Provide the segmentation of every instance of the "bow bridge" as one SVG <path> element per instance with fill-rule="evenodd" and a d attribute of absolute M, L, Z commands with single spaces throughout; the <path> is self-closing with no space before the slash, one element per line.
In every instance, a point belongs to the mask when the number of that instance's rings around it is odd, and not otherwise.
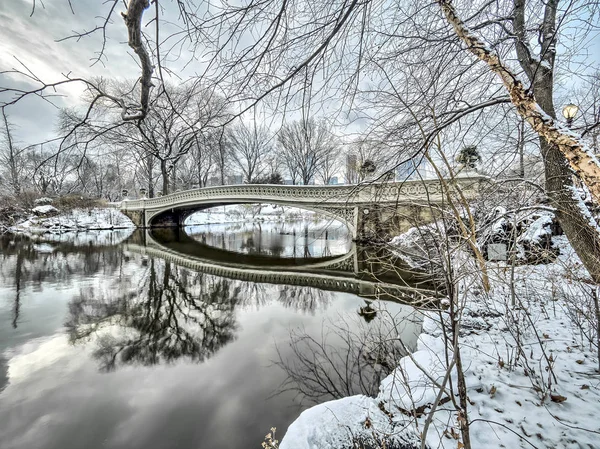
<path fill-rule="evenodd" d="M 478 175 L 455 177 L 453 181 L 423 180 L 395 182 L 372 183 L 361 185 L 336 185 L 332 186 L 312 185 L 266 185 L 252 184 L 209 187 L 179 192 L 151 199 L 122 200 L 120 210 L 131 219 L 138 228 L 181 227 L 188 216 L 197 211 L 223 205 L 262 203 L 301 208 L 323 214 L 346 224 L 355 240 L 363 240 L 396 232 L 402 232 L 415 225 L 431 222 L 435 215 L 435 208 L 447 201 L 447 193 L 454 195 L 460 190 L 463 197 L 469 200 L 478 196 L 486 177 Z"/>

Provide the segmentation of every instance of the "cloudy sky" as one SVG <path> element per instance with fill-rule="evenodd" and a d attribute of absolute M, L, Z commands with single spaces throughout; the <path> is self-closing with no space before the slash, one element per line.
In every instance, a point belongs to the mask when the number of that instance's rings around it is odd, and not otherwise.
<path fill-rule="evenodd" d="M 35 84 L 21 75 L 5 72 L 14 69 L 31 72 L 45 81 L 54 82 L 64 79 L 63 75 L 70 72 L 70 76 L 87 78 L 94 76 L 128 79 L 137 79 L 140 73 L 136 58 L 128 47 L 126 28 L 119 14 L 125 9 L 121 1 L 117 2 L 112 21 L 107 25 L 106 44 L 103 60 L 94 63 L 102 44 L 102 34 L 98 32 L 80 39 L 61 40 L 79 32 L 89 31 L 102 24 L 113 4 L 113 0 L 72 0 L 72 10 L 68 0 L 0 0 L 0 73 L 0 87 L 11 87 L 30 90 Z M 10 118 L 16 127 L 15 133 L 21 144 L 30 144 L 43 141 L 53 136 L 56 123 L 57 107 L 73 106 L 77 104 L 82 91 L 82 85 L 71 84 L 57 92 L 59 96 L 52 99 L 55 106 L 38 98 L 27 98 L 9 109 Z M 600 55 L 597 51 L 600 37 L 593 32 L 585 46 L 591 50 L 583 57 L 572 61 L 581 61 L 570 69 L 581 73 L 597 62 Z M 172 62 L 170 66 L 179 71 L 188 61 L 183 77 L 201 71 L 201 64 L 194 58 Z M 167 35 L 178 21 L 176 16 L 169 16 L 176 8 L 165 8 L 162 25 L 162 36 Z M 561 90 L 572 90 L 575 81 L 570 70 L 565 77 L 558 78 L 557 95 L 562 95 Z M 146 14 L 145 24 L 153 17 L 154 12 L 150 9 Z M 0 100 L 7 100 L 7 95 L 0 93 Z M 37 7 L 32 15 L 33 2 Z M 147 31 L 152 35 L 152 26 Z"/>
<path fill-rule="evenodd" d="M 78 32 L 90 30 L 102 22 L 101 17 L 105 16 L 111 4 L 96 0 L 78 0 L 72 2 L 74 11 L 72 13 L 66 0 L 43 0 L 43 5 L 37 0 L 35 12 L 31 16 L 33 0 L 1 0 L 0 5 L 0 71 L 19 69 L 25 71 L 25 66 L 44 81 L 55 82 L 63 78 L 62 74 L 70 73 L 74 77 L 102 76 L 128 78 L 137 78 L 139 74 L 136 62 L 131 56 L 126 42 L 127 38 L 126 29 L 119 14 L 115 14 L 114 20 L 107 28 L 107 44 L 103 61 L 92 65 L 102 45 L 101 34 L 97 33 L 92 36 L 77 40 L 57 41 Z M 32 143 L 44 140 L 53 134 L 57 108 L 38 98 L 31 98 L 24 101 L 9 110 L 11 121 L 17 125 L 17 136 L 22 143 Z M 56 106 L 73 106 L 82 92 L 82 86 L 72 84 L 56 93 L 66 96 L 52 99 Z M 0 77 L 0 87 L 31 88 L 34 84 L 15 74 L 2 73 Z M 120 13 L 124 8 L 120 3 L 115 12 Z"/>

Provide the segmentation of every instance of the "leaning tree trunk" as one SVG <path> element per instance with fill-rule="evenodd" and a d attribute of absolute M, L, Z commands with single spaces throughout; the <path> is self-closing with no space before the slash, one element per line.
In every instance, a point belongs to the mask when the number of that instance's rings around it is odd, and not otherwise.
<path fill-rule="evenodd" d="M 551 145 L 545 139 L 540 138 L 541 146 L 545 169 L 546 191 L 552 206 L 556 208 L 556 216 L 564 232 L 572 246 L 596 284 L 600 284 L 600 235 L 597 229 L 583 213 L 579 202 L 574 198 L 573 181 L 573 176 L 567 161 L 556 145 Z"/>
<path fill-rule="evenodd" d="M 509 94 L 511 101 L 520 115 L 539 135 L 545 168 L 547 194 L 556 211 L 557 217 L 568 239 L 595 283 L 600 284 L 600 231 L 589 210 L 582 202 L 573 186 L 573 175 L 576 174 L 590 191 L 593 201 L 600 203 L 600 164 L 582 142 L 556 124 L 556 117 L 553 101 L 553 82 L 556 41 L 556 21 L 558 0 L 548 0 L 540 29 L 541 53 L 537 58 L 531 58 L 532 50 L 527 48 L 525 36 L 525 0 L 514 0 L 514 26 L 517 39 L 516 47 L 519 63 L 532 84 L 533 90 L 526 89 L 515 74 L 502 63 L 497 53 L 491 49 L 468 28 L 458 16 L 450 0 L 437 0 L 446 18 L 460 39 L 466 44 L 469 51 L 488 65 L 491 71 L 498 75 Z"/>
<path fill-rule="evenodd" d="M 545 181 L 546 193 L 552 205 L 556 210 L 556 216 L 568 240 L 595 282 L 600 284 L 600 235 L 596 223 L 582 209 L 582 205 L 574 185 L 572 167 L 558 145 L 551 143 L 544 137 L 540 136 L 540 145 L 545 171 Z M 540 66 L 533 77 L 533 86 L 536 100 L 540 108 L 554 120 L 557 120 L 553 100 L 553 70 L 546 67 Z"/>

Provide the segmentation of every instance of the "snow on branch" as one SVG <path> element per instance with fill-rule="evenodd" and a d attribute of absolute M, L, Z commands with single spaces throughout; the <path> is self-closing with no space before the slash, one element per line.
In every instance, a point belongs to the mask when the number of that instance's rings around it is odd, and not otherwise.
<path fill-rule="evenodd" d="M 467 45 L 467 49 L 478 58 L 489 66 L 492 71 L 500 77 L 510 96 L 511 101 L 515 106 L 518 112 L 540 136 L 544 138 L 550 145 L 556 145 L 567 160 L 575 173 L 587 186 L 596 202 L 600 202 L 600 164 L 594 155 L 578 137 L 570 131 L 555 123 L 553 119 L 541 109 L 533 94 L 525 89 L 523 85 L 512 71 L 503 65 L 497 53 L 490 48 L 469 29 L 458 16 L 451 0 L 437 0 L 447 20 L 452 26 L 458 37 Z"/>

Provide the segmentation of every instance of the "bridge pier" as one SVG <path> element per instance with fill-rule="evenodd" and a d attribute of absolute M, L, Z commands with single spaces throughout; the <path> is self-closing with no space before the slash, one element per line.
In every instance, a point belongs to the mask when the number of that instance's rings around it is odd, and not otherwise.
<path fill-rule="evenodd" d="M 384 204 L 373 204 L 365 205 L 356 209 L 355 230 L 354 240 L 361 242 L 386 239 L 392 236 L 406 232 L 410 228 L 424 224 L 431 223 L 435 218 L 433 208 L 427 204 L 419 204 L 409 203 L 405 204 L 388 205 Z"/>
<path fill-rule="evenodd" d="M 137 228 L 164 228 L 183 227 L 185 220 L 189 214 L 187 211 L 174 209 L 162 213 L 153 219 L 151 225 L 147 222 L 146 209 L 138 210 L 122 209 L 121 212 L 129 218 Z"/>

